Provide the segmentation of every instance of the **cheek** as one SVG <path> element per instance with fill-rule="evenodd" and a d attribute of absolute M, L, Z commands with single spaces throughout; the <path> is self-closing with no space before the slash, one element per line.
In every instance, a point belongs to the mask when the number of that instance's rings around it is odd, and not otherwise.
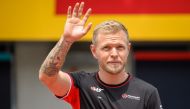
<path fill-rule="evenodd" d="M 109 57 L 109 54 L 104 52 L 99 52 L 98 57 L 99 62 L 100 61 L 104 61 L 108 59 L 107 58 Z"/>
<path fill-rule="evenodd" d="M 129 53 L 127 52 L 122 53 L 120 54 L 120 58 L 124 61 L 127 60 Z"/>

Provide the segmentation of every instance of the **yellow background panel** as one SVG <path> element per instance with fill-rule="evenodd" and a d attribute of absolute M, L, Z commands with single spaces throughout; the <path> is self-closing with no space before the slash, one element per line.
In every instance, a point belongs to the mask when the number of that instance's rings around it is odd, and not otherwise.
<path fill-rule="evenodd" d="M 66 15 L 55 15 L 55 0 L 1 0 L 0 5 L 0 41 L 54 41 L 58 40 L 64 29 L 64 24 L 66 19 Z M 129 31 L 131 41 L 190 41 L 190 14 L 123 14 L 103 15 L 91 14 L 89 21 L 93 23 L 93 26 L 89 33 L 81 40 L 86 41 L 90 41 L 92 33 L 94 26 L 101 22 L 106 20 L 113 19 L 117 20 L 125 24 Z"/>

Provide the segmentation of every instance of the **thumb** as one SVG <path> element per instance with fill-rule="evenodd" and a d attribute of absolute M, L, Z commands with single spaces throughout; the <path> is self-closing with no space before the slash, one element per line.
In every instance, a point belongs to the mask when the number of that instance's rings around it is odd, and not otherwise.
<path fill-rule="evenodd" d="M 89 23 L 83 30 L 84 35 L 88 33 L 87 32 L 91 29 L 92 25 L 92 23 Z"/>

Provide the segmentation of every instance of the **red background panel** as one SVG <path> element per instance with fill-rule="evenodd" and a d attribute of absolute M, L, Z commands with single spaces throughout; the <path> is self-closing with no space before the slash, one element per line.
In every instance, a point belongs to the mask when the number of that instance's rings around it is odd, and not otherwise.
<path fill-rule="evenodd" d="M 66 14 L 67 10 L 67 8 L 69 5 L 74 6 L 75 3 L 78 2 L 84 1 L 86 6 L 85 11 L 86 9 L 87 8 L 92 8 L 93 12 L 93 14 L 125 14 L 130 13 L 128 14 L 137 13 L 147 14 L 156 13 L 190 13 L 190 0 L 56 0 L 56 14 Z"/>
<path fill-rule="evenodd" d="M 154 61 L 156 60 L 159 61 L 167 60 L 169 61 L 176 60 L 174 61 L 182 60 L 186 60 L 186 61 L 190 60 L 190 51 L 136 51 L 134 55 L 136 60 L 140 61 L 144 60 L 145 61 L 149 61 L 147 60 L 152 61 L 150 60 Z"/>

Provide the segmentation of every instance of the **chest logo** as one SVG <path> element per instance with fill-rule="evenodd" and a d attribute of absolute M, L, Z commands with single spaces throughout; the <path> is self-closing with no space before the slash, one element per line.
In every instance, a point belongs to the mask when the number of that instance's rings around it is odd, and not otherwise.
<path fill-rule="evenodd" d="M 92 86 L 89 88 L 93 91 L 98 92 L 102 92 L 100 91 L 105 90 L 103 89 L 98 87 Z"/>
<path fill-rule="evenodd" d="M 129 99 L 136 100 L 140 100 L 140 97 L 131 95 L 129 95 L 125 93 L 121 95 L 123 99 Z"/>

